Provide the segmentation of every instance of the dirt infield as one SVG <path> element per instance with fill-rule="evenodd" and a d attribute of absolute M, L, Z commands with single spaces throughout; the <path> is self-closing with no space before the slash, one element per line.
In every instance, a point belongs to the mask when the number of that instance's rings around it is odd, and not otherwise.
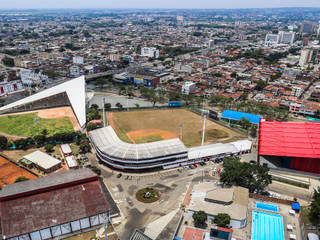
<path fill-rule="evenodd" d="M 137 130 L 128 132 L 127 134 L 130 139 L 135 143 L 135 139 L 139 138 L 144 137 L 155 135 L 159 135 L 162 139 L 166 140 L 169 139 L 178 138 L 178 137 L 175 133 L 168 131 L 157 129 L 143 129 L 141 130 Z"/>
<path fill-rule="evenodd" d="M 73 126 L 75 131 L 77 131 L 81 129 L 81 128 L 75 115 L 71 107 L 59 107 L 61 108 L 56 108 L 41 110 L 38 111 L 38 116 L 41 118 L 48 119 L 59 118 L 63 118 L 68 117 L 71 122 Z"/>
<path fill-rule="evenodd" d="M 183 134 L 182 140 L 187 147 L 196 146 L 201 145 L 202 129 L 203 122 L 201 116 L 198 115 L 186 109 L 165 109 L 161 110 L 146 110 L 122 112 L 113 112 L 109 114 L 109 120 L 110 124 L 115 130 L 119 137 L 124 141 L 134 143 L 134 139 L 154 135 L 160 136 L 164 139 L 168 139 L 175 138 L 180 136 L 180 124 L 183 124 Z M 241 134 L 234 131 L 207 119 L 206 124 L 206 129 L 205 142 L 206 144 L 232 140 L 244 137 Z"/>
<path fill-rule="evenodd" d="M 29 179 L 33 179 L 37 178 L 36 176 L 27 171 L 12 163 L 6 159 L 0 156 L 0 187 L 5 186 L 3 185 L 13 184 L 18 177 L 23 176 Z"/>

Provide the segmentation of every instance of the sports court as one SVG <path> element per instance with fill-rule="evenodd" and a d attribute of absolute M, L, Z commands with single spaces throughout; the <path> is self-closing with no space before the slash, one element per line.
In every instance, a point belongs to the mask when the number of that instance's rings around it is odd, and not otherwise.
<path fill-rule="evenodd" d="M 36 176 L 27 171 L 12 163 L 6 159 L 4 157 L 0 156 L 0 187 L 3 187 L 4 185 L 13 184 L 17 178 L 23 176 L 29 179 L 33 179 L 37 178 Z"/>

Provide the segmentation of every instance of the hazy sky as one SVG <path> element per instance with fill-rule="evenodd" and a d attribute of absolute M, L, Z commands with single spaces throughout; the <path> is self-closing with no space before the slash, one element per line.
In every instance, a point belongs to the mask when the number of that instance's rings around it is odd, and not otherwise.
<path fill-rule="evenodd" d="M 283 7 L 320 7 L 320 0 L 50 0 L 0 0 L 0 8 L 260 8 Z"/>

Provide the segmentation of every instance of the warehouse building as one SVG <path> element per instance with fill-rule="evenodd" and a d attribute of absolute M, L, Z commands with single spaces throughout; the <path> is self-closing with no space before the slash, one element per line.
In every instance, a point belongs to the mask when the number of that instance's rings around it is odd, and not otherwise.
<path fill-rule="evenodd" d="M 261 120 L 259 129 L 258 152 L 258 161 L 266 160 L 274 165 L 278 167 L 293 169 L 301 171 L 320 174 L 320 123 L 282 122 L 270 122 Z"/>
<path fill-rule="evenodd" d="M 2 234 L 4 239 L 15 240 L 23 240 L 62 239 L 76 234 L 103 226 L 109 219 L 109 208 L 97 175 L 90 170 L 86 168 L 72 171 L 65 171 L 41 178 L 8 185 L 4 187 L 0 193 L 0 213 Z"/>

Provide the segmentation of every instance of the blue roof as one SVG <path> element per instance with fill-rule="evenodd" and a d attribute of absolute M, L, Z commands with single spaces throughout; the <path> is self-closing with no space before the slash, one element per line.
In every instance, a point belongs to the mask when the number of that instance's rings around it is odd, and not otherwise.
<path fill-rule="evenodd" d="M 295 210 L 300 210 L 300 204 L 298 202 L 294 202 L 293 204 L 292 202 L 292 209 Z"/>
<path fill-rule="evenodd" d="M 244 117 L 250 121 L 250 123 L 259 124 L 259 119 L 262 118 L 263 118 L 263 116 L 257 115 L 246 113 L 240 112 L 229 110 L 225 110 L 222 114 L 222 118 L 224 118 L 234 120 L 239 120 Z"/>

